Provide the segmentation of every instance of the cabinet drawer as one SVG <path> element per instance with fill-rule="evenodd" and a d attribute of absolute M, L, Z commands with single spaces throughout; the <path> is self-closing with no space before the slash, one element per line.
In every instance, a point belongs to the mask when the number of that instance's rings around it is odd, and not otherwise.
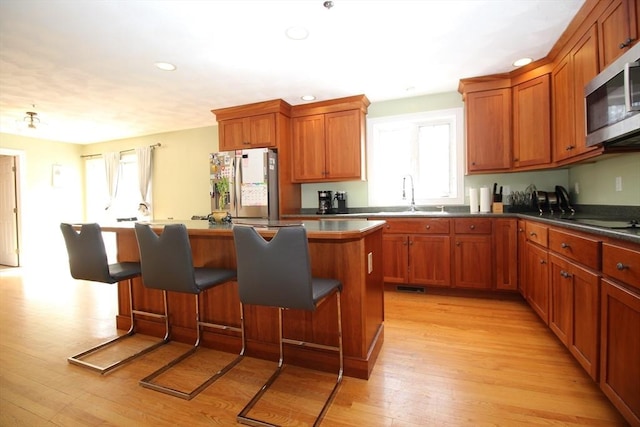
<path fill-rule="evenodd" d="M 436 234 L 448 234 L 450 229 L 450 220 L 441 218 L 421 219 L 394 219 L 384 218 L 387 222 L 384 227 L 384 232 L 387 233 Z"/>
<path fill-rule="evenodd" d="M 603 273 L 633 287 L 640 289 L 640 251 L 629 249 L 614 245 L 604 243 L 602 249 L 602 269 Z"/>
<path fill-rule="evenodd" d="M 601 242 L 597 240 L 561 231 L 554 229 L 550 229 L 548 238 L 549 248 L 555 252 L 563 255 L 582 264 L 594 269 L 600 269 L 600 260 Z"/>
<path fill-rule="evenodd" d="M 492 234 L 492 219 L 465 218 L 455 219 L 455 234 Z"/>
<path fill-rule="evenodd" d="M 548 227 L 539 223 L 527 222 L 526 225 L 526 238 L 530 241 L 544 247 L 548 247 Z"/>

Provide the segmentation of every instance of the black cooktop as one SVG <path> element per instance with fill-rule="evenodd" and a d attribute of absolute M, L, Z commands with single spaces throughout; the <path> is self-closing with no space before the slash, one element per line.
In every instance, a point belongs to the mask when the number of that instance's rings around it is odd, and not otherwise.
<path fill-rule="evenodd" d="M 606 228 L 613 229 L 619 229 L 640 228 L 640 223 L 634 219 L 630 220 L 616 219 L 605 219 L 583 218 L 565 218 L 578 223 L 593 226 Z"/>

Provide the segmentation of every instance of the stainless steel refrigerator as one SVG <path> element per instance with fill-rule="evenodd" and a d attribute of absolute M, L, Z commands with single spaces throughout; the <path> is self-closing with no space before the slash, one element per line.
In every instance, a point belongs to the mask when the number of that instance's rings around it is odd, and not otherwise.
<path fill-rule="evenodd" d="M 259 148 L 214 153 L 210 154 L 210 194 L 212 211 L 219 210 L 227 210 L 233 218 L 265 218 L 271 220 L 279 220 L 278 207 L 278 171 L 277 152 L 271 149 Z"/>

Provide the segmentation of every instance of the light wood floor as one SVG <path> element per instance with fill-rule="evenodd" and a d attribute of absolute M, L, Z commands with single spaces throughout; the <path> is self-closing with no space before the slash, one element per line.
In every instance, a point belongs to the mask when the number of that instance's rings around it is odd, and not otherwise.
<path fill-rule="evenodd" d="M 369 381 L 346 377 L 324 420 L 324 426 L 514 426 L 557 425 L 622 426 L 626 423 L 583 370 L 524 302 L 398 293 L 386 293 L 385 344 Z M 137 381 L 163 364 L 171 355 L 185 348 L 182 344 L 170 344 L 104 377 L 66 362 L 66 357 L 87 347 L 114 333 L 115 286 L 75 282 L 64 269 L 53 273 L 45 269 L 0 269 L 0 426 L 75 426 L 98 425 L 135 426 L 234 426 L 236 415 L 273 371 L 276 363 L 246 357 L 237 367 L 190 402 L 140 387 Z M 297 368 L 287 368 L 268 402 L 251 415 L 264 416 L 283 425 L 307 425 L 321 405 L 321 391 L 330 389 L 332 377 Z M 209 365 L 234 356 L 206 349 L 188 371 L 172 380 L 187 382 L 199 372 L 198 364 Z M 89 321 L 74 322 L 88 316 Z"/>

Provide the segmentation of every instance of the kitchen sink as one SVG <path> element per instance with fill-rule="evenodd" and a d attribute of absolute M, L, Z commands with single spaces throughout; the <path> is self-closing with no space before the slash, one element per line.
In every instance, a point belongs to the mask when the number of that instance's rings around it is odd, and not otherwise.
<path fill-rule="evenodd" d="M 437 216 L 446 215 L 450 212 L 442 211 L 444 212 L 438 211 L 422 211 L 416 210 L 418 211 L 399 211 L 379 212 L 375 215 L 388 216 L 405 216 L 409 215 L 414 216 Z"/>

